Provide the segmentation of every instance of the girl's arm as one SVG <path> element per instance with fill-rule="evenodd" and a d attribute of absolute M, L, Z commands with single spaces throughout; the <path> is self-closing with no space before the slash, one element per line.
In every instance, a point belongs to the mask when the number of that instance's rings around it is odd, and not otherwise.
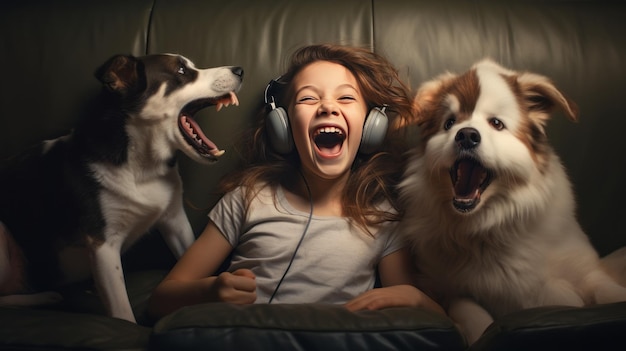
<path fill-rule="evenodd" d="M 242 269 L 231 273 L 225 272 L 217 276 L 213 276 L 223 262 L 232 251 L 232 247 L 213 222 L 209 221 L 203 232 L 184 254 L 164 279 L 154 290 L 149 301 L 149 314 L 158 317 L 168 314 L 181 307 L 206 302 L 222 301 L 240 304 L 253 303 L 256 299 L 256 285 L 252 271 Z"/>
<path fill-rule="evenodd" d="M 368 309 L 372 310 L 390 307 L 407 306 L 417 306 L 444 314 L 446 314 L 442 307 L 422 291 L 415 287 L 415 273 L 408 249 L 404 248 L 394 252 L 384 257 L 379 264 L 378 270 L 381 281 L 382 287 L 377 289 L 373 289 L 362 294 L 347 303 L 346 307 L 351 310 L 357 310 Z"/>

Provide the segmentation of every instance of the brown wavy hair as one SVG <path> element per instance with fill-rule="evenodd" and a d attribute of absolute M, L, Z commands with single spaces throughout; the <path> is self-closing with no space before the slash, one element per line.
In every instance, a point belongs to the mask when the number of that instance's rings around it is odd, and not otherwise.
<path fill-rule="evenodd" d="M 288 71 L 279 79 L 284 88 L 274 96 L 278 106 L 288 106 L 293 93 L 291 83 L 294 77 L 306 66 L 317 61 L 327 61 L 339 64 L 347 68 L 355 77 L 369 109 L 378 106 L 386 106 L 390 127 L 387 133 L 384 144 L 379 150 L 369 155 L 358 154 L 351 169 L 351 174 L 342 196 L 343 214 L 355 224 L 370 234 L 370 227 L 376 227 L 384 221 L 398 221 L 403 213 L 397 200 L 397 186 L 404 168 L 406 151 L 405 138 L 401 129 L 393 128 L 394 125 L 402 125 L 401 120 L 410 119 L 414 113 L 410 89 L 400 79 L 397 71 L 390 62 L 380 55 L 364 48 L 329 44 L 322 44 L 302 47 L 292 54 Z M 278 154 L 271 148 L 266 131 L 265 117 L 269 111 L 266 105 L 259 113 L 256 126 L 244 136 L 240 151 L 243 161 L 239 169 L 222 180 L 220 190 L 226 192 L 243 185 L 247 190 L 246 197 L 249 203 L 259 189 L 259 184 L 276 187 L 289 181 L 298 171 L 301 163 L 296 148 L 289 154 Z M 379 207 L 386 200 L 393 209 Z"/>

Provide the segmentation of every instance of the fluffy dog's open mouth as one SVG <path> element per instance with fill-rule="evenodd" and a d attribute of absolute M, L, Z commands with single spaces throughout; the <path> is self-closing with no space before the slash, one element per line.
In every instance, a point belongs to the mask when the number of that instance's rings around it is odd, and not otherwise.
<path fill-rule="evenodd" d="M 330 156 L 338 154 L 341 150 L 341 148 L 346 137 L 345 133 L 340 128 L 332 127 L 320 127 L 315 133 L 313 138 L 316 145 L 320 152 L 325 155 Z"/>
<path fill-rule="evenodd" d="M 453 206 L 460 212 L 470 212 L 477 206 L 480 201 L 481 195 L 490 183 L 493 177 L 493 172 L 486 168 L 478 161 L 473 158 L 461 158 L 455 162 L 454 166 L 450 170 L 451 179 L 453 184 L 454 192 Z"/>
<path fill-rule="evenodd" d="M 223 154 L 225 150 L 221 150 L 209 139 L 208 139 L 198 124 L 193 118 L 197 112 L 206 107 L 215 105 L 217 111 L 232 104 L 238 107 L 239 103 L 238 99 L 234 91 L 228 94 L 218 98 L 201 99 L 190 102 L 181 110 L 179 117 L 179 128 L 187 143 L 195 149 L 199 155 L 208 159 L 215 160 Z"/>

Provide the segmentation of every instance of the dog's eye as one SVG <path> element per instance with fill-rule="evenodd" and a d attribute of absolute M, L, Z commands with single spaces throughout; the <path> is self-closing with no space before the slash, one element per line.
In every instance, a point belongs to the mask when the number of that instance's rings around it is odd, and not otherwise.
<path fill-rule="evenodd" d="M 496 118 L 493 118 L 489 119 L 489 124 L 495 129 L 499 131 L 504 129 L 505 127 L 504 123 L 500 120 Z"/>
<path fill-rule="evenodd" d="M 185 67 L 181 65 L 182 66 L 179 66 L 177 73 L 183 75 L 184 75 L 186 70 L 185 71 Z"/>
<path fill-rule="evenodd" d="M 444 129 L 446 130 L 450 130 L 454 124 L 456 120 L 454 119 L 456 118 L 449 118 L 449 119 L 445 121 L 444 125 Z"/>

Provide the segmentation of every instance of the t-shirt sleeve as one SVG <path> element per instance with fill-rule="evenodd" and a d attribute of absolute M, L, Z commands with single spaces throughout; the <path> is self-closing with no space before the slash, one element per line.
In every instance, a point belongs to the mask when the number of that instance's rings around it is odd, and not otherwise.
<path fill-rule="evenodd" d="M 243 228 L 245 217 L 245 203 L 243 188 L 238 188 L 224 195 L 212 209 L 209 213 L 208 217 L 214 223 L 230 244 L 233 247 L 237 246 Z"/>
<path fill-rule="evenodd" d="M 381 234 L 386 237 L 386 243 L 383 251 L 382 258 L 400 249 L 404 248 L 407 244 L 400 233 L 398 229 L 398 222 L 390 222 L 383 225 L 381 229 Z"/>

